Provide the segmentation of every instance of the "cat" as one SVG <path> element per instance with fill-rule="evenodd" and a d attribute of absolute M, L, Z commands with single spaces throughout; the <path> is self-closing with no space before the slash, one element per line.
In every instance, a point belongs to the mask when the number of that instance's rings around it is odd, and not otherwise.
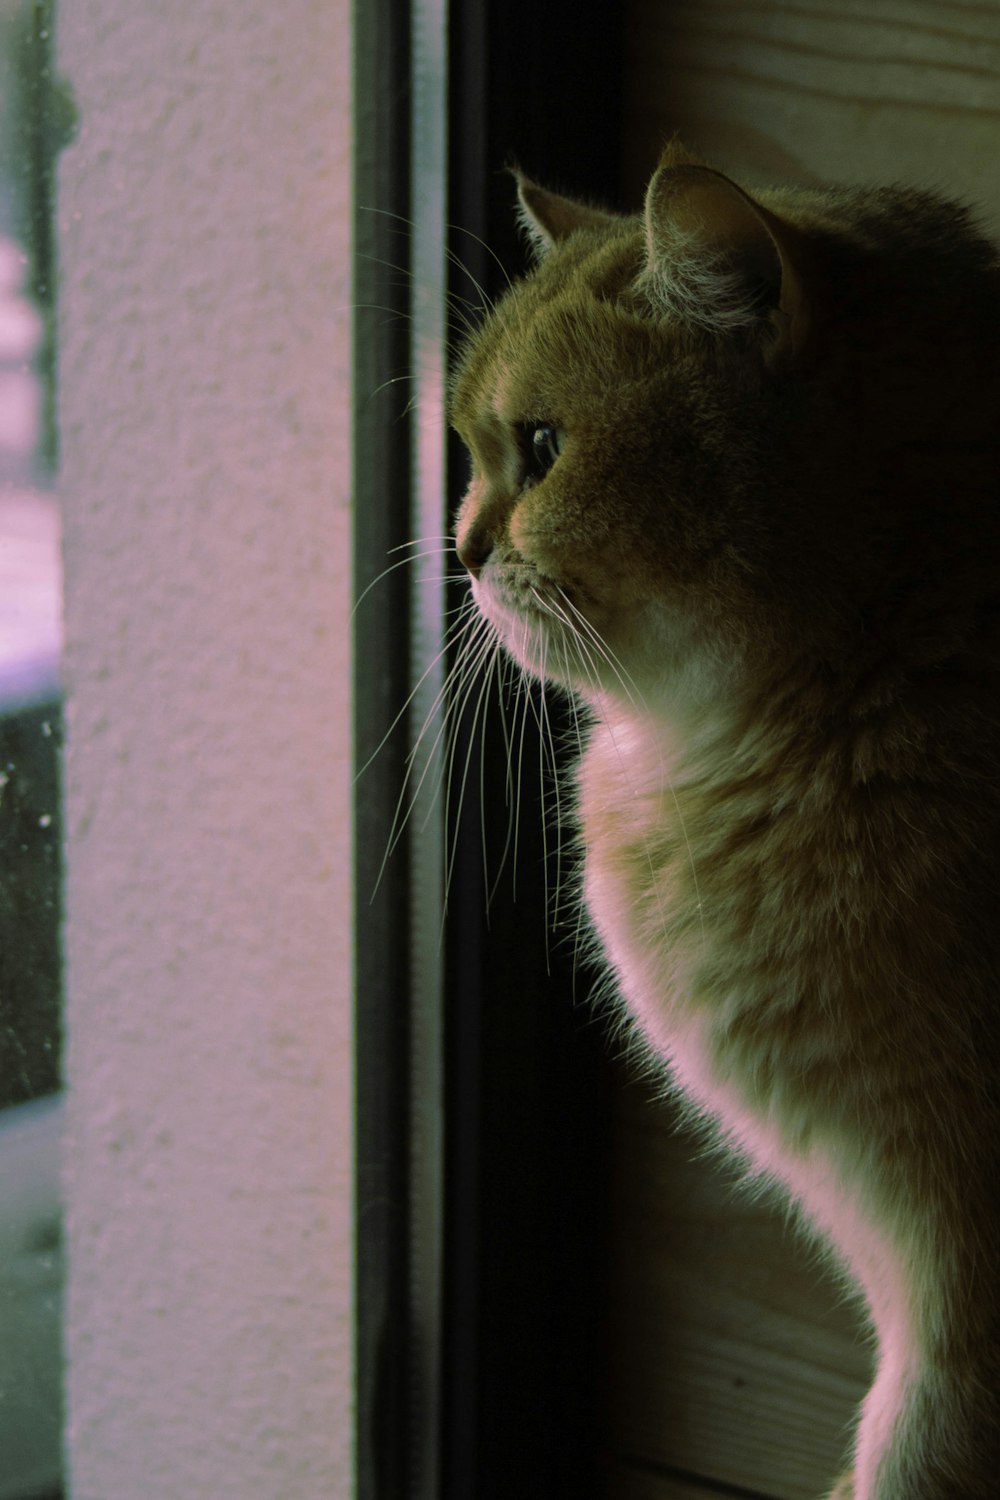
<path fill-rule="evenodd" d="M 664 151 L 638 216 L 621 216 L 558 196 L 516 172 L 520 213 L 536 265 L 502 297 L 464 348 L 452 385 L 451 417 L 471 456 L 472 478 L 456 519 L 456 546 L 482 617 L 527 674 L 565 686 L 590 713 L 589 736 L 576 774 L 584 904 L 629 1017 L 694 1113 L 708 1119 L 753 1173 L 783 1187 L 865 1295 L 879 1345 L 875 1378 L 859 1413 L 851 1468 L 832 1491 L 839 1500 L 991 1500 L 1000 1492 L 1000 339 L 998 254 L 963 206 L 908 189 L 749 192 L 675 144 Z"/>

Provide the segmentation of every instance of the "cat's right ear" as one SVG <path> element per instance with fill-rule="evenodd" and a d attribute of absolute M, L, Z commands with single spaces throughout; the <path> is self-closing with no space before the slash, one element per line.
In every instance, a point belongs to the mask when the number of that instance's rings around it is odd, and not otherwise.
<path fill-rule="evenodd" d="M 518 190 L 519 222 L 527 237 L 536 260 L 541 260 L 557 245 L 574 232 L 581 229 L 599 230 L 608 228 L 617 222 L 615 215 L 551 192 L 538 186 L 516 168 L 511 168 Z"/>
<path fill-rule="evenodd" d="M 754 200 L 747 192 L 718 172 L 699 164 L 662 161 L 648 188 L 645 207 L 646 256 L 645 286 L 655 301 L 680 320 L 719 335 L 767 325 L 771 332 L 770 353 L 798 354 L 805 345 L 811 319 L 800 268 L 804 253 L 797 231 Z"/>

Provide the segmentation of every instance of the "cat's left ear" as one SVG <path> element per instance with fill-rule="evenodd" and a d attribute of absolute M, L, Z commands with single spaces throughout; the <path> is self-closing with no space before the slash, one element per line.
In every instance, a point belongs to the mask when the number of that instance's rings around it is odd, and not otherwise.
<path fill-rule="evenodd" d="M 517 170 L 513 169 L 518 191 L 520 225 L 525 231 L 537 259 L 541 259 L 572 233 L 581 229 L 601 230 L 609 228 L 618 221 L 615 215 L 554 193 L 540 187 Z"/>
<path fill-rule="evenodd" d="M 809 310 L 801 272 L 803 249 L 800 234 L 719 172 L 699 165 L 664 164 L 655 172 L 646 194 L 645 215 L 647 257 L 644 282 L 653 298 L 675 317 L 718 334 L 765 325 L 773 331 L 768 354 L 798 354 L 805 345 L 809 327 Z"/>

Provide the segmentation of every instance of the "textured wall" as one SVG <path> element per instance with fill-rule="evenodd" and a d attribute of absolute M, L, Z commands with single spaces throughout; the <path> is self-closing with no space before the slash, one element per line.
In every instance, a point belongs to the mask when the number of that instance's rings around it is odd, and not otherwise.
<path fill-rule="evenodd" d="M 69 1465 L 73 1500 L 316 1500 L 348 1496 L 350 1036 L 348 465 L 349 6 L 345 0 L 129 0 L 60 0 L 58 62 L 77 95 L 82 129 L 60 172 L 60 368 L 68 698 L 67 1140 Z"/>

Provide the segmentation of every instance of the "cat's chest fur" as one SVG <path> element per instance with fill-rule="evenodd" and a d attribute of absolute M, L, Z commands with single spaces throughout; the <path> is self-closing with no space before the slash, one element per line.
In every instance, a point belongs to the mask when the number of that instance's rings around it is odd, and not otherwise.
<path fill-rule="evenodd" d="M 836 1118 L 843 1096 L 848 1016 L 857 957 L 865 948 L 865 931 L 852 929 L 852 915 L 862 904 L 842 848 L 831 849 L 828 808 L 804 806 L 793 776 L 725 773 L 727 749 L 710 747 L 686 760 L 662 728 L 623 719 L 598 723 L 579 769 L 579 809 L 585 853 L 584 899 L 630 1014 L 655 1055 L 664 1059 L 683 1094 L 718 1121 L 727 1137 L 761 1168 L 784 1180 L 798 1179 L 804 1159 L 838 1131 Z"/>
<path fill-rule="evenodd" d="M 696 780 L 677 778 L 678 749 L 666 733 L 658 734 L 634 721 L 598 721 L 579 769 L 579 810 L 585 854 L 583 890 L 585 902 L 629 1013 L 654 1053 L 667 1061 L 674 1078 L 688 1096 L 717 1116 L 731 1115 L 746 1105 L 727 1091 L 715 1044 L 726 1002 L 713 991 L 710 975 L 725 943 L 705 905 L 688 815 L 696 810 L 705 793 Z"/>
<path fill-rule="evenodd" d="M 742 787 L 713 774 L 726 755 L 706 750 L 699 767 L 681 756 L 668 733 L 627 721 L 597 723 L 579 769 L 579 811 L 585 851 L 584 899 L 628 1012 L 654 1057 L 665 1063 L 693 1120 L 714 1122 L 722 1139 L 739 1153 L 751 1178 L 784 1188 L 840 1253 L 886 1326 L 904 1326 L 907 1276 L 863 1187 L 872 1167 L 844 1124 L 860 1107 L 849 1081 L 858 1025 L 849 1028 L 844 993 L 853 965 L 847 911 L 854 901 L 842 877 L 823 879 L 821 849 L 811 851 L 818 868 L 809 879 L 814 911 L 793 904 L 805 877 L 794 872 L 796 842 L 824 819 L 798 804 L 794 785 L 781 790 L 781 779 L 750 776 Z M 826 949 L 830 926 L 844 924 L 844 971 Z"/>

